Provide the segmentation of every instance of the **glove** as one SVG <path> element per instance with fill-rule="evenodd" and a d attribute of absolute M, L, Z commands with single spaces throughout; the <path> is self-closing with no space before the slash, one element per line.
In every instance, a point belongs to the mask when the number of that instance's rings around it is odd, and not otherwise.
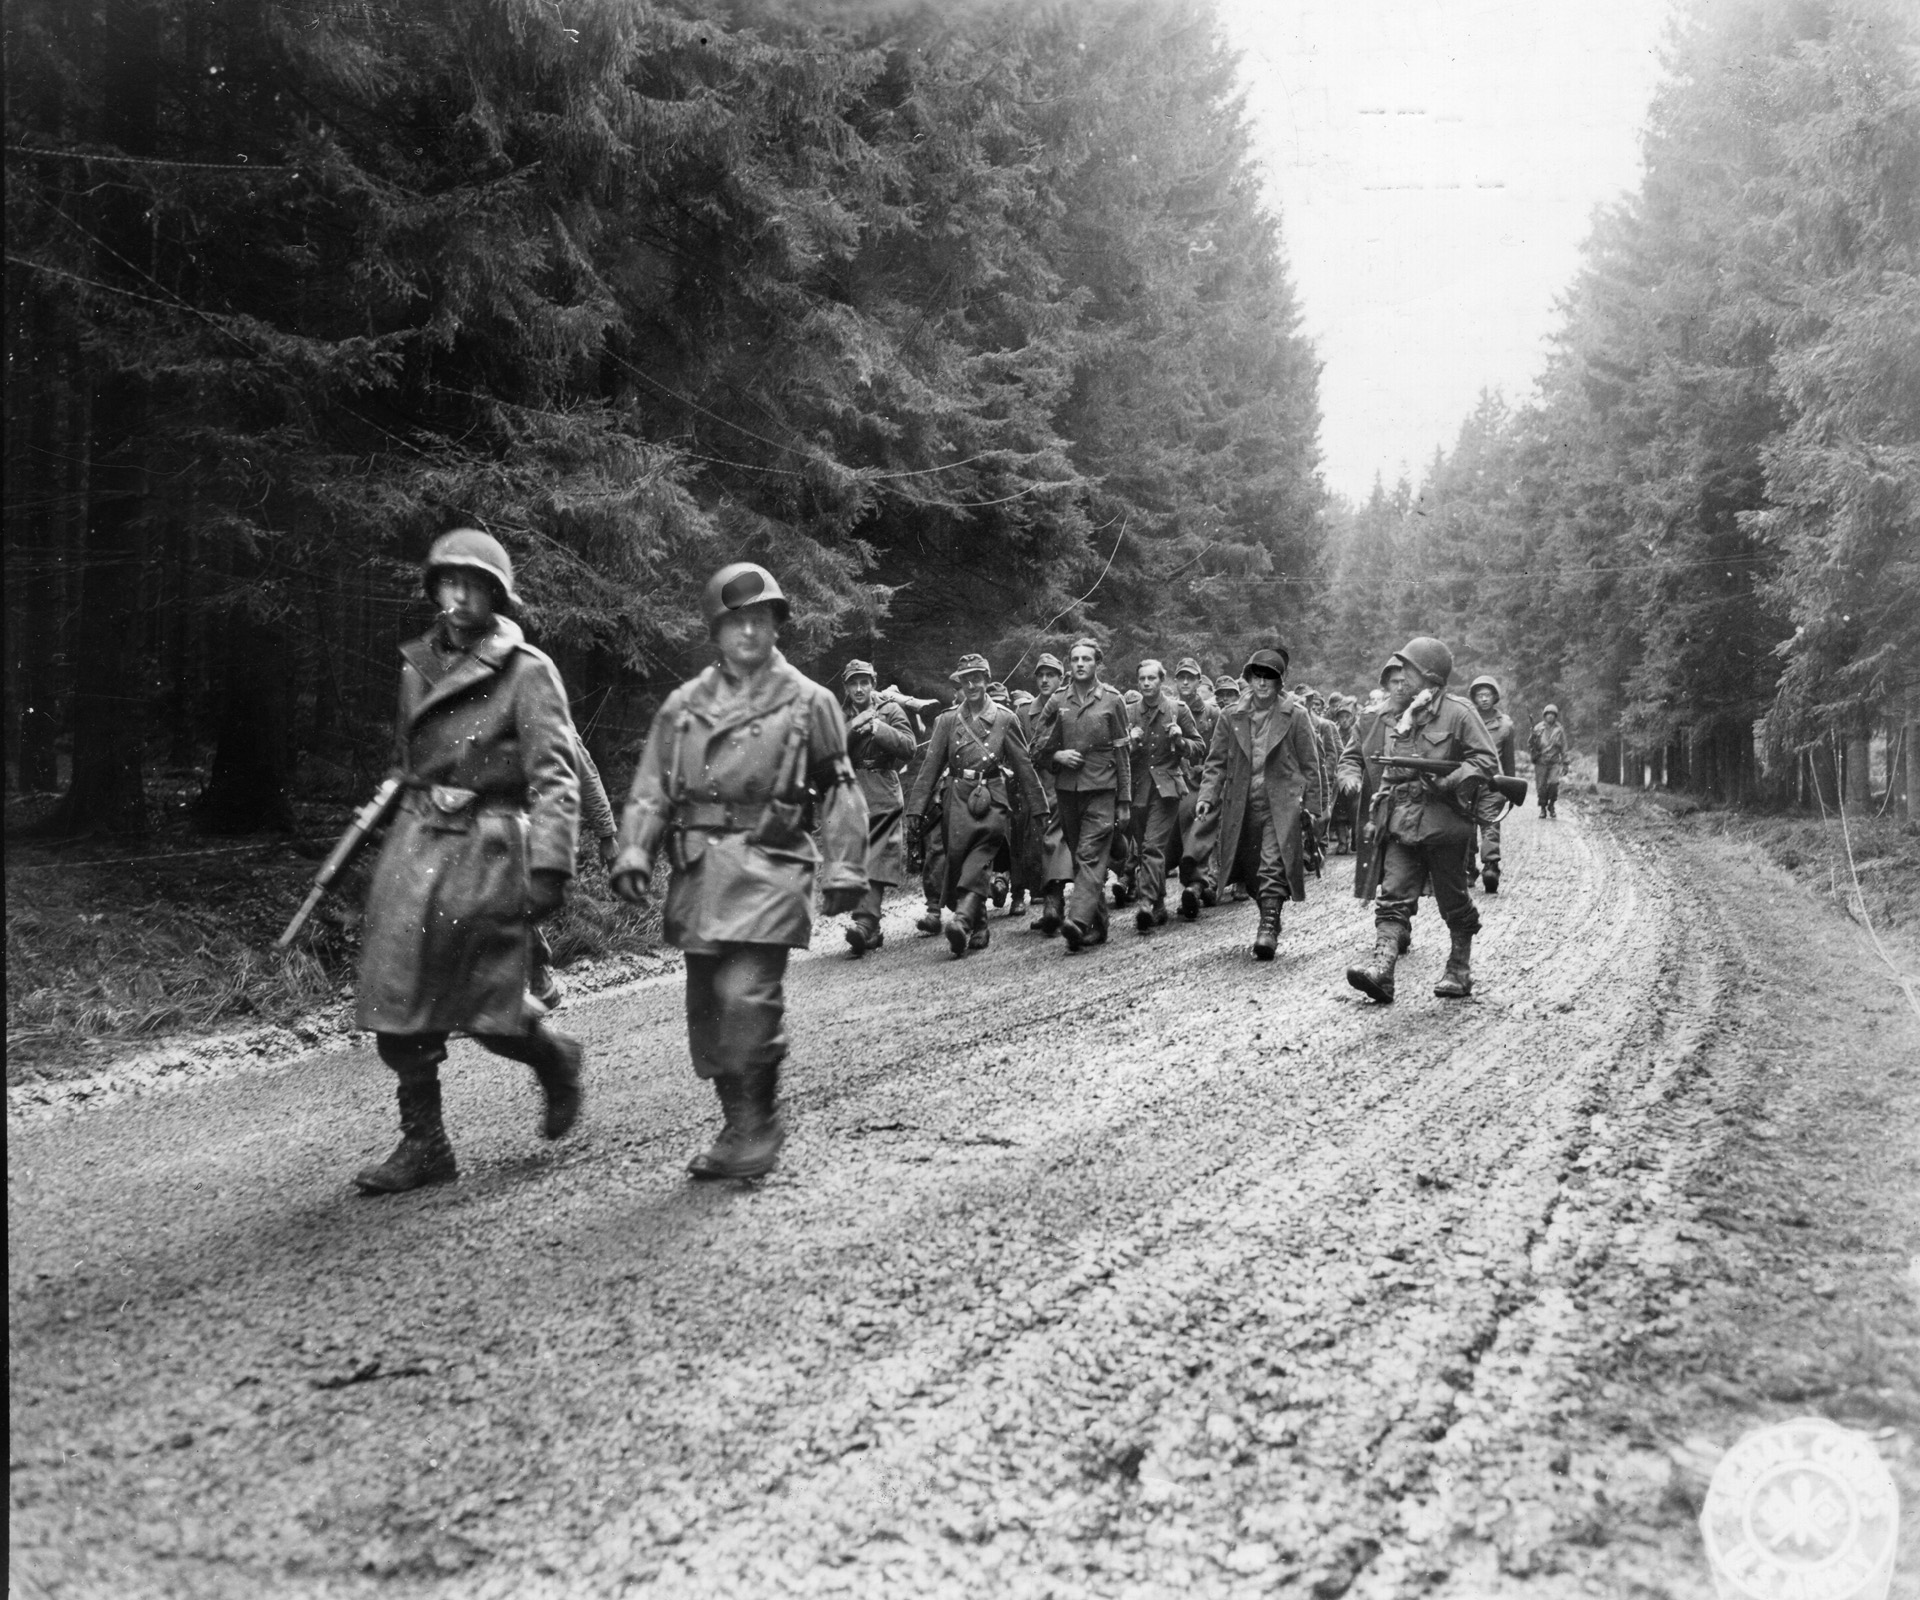
<path fill-rule="evenodd" d="M 831 917 L 851 912 L 857 909 L 867 893 L 863 888 L 841 887 L 822 890 L 821 898 L 822 914 Z"/>
<path fill-rule="evenodd" d="M 543 918 L 559 910 L 565 902 L 566 875 L 554 869 L 535 869 L 529 873 L 528 905 L 529 915 L 535 919 Z"/>
<path fill-rule="evenodd" d="M 612 892 L 620 899 L 636 907 L 644 908 L 651 902 L 651 873 L 634 870 L 614 874 L 610 881 Z"/>

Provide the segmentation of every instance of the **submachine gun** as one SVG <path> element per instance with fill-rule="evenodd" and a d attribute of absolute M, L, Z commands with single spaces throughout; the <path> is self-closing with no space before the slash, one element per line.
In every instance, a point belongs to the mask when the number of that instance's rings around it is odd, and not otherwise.
<path fill-rule="evenodd" d="M 313 885 L 305 899 L 273 947 L 283 951 L 289 947 L 328 890 L 358 857 L 372 834 L 391 814 L 403 790 L 403 780 L 395 776 L 386 780 L 371 799 L 354 817 L 314 877 Z"/>
<path fill-rule="evenodd" d="M 1513 807 L 1524 806 L 1528 793 L 1528 781 L 1522 778 L 1497 773 L 1490 777 L 1475 773 L 1462 780 L 1459 786 L 1462 801 L 1471 801 L 1474 791 L 1469 785 L 1490 787 Z M 1398 769 L 1425 775 L 1443 776 L 1457 770 L 1459 762 L 1440 759 L 1410 757 L 1382 756 L 1379 763 L 1383 771 Z"/>

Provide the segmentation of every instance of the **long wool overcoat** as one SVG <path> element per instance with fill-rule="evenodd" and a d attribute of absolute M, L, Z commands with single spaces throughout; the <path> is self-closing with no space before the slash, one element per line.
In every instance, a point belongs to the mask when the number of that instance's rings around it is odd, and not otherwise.
<path fill-rule="evenodd" d="M 960 705 L 943 712 L 933 725 L 925 758 L 907 804 L 908 815 L 924 815 L 931 809 L 942 774 L 948 778 L 941 815 L 947 863 L 946 891 L 955 892 L 968 857 L 978 850 L 997 850 L 1011 842 L 1014 806 L 1024 803 L 1030 814 L 1045 812 L 1045 796 L 1026 746 L 1021 720 L 1016 712 L 989 699 L 977 718 Z M 975 816 L 969 802 L 977 788 L 985 791 L 984 814 Z M 991 774 L 983 781 L 968 775 L 984 770 Z"/>
<path fill-rule="evenodd" d="M 867 804 L 869 842 L 865 875 L 870 883 L 892 886 L 907 880 L 902 830 L 904 801 L 900 775 L 915 753 L 916 741 L 903 709 L 896 703 L 881 700 L 848 720 L 848 748 L 857 781 Z"/>
<path fill-rule="evenodd" d="M 1184 858 L 1199 869 L 1212 857 L 1220 887 L 1238 881 L 1253 891 L 1257 886 L 1258 840 L 1244 839 L 1254 781 L 1251 698 L 1222 713 L 1217 720 L 1199 787 L 1199 803 L 1213 808 L 1197 818 L 1184 846 Z M 1272 742 L 1261 778 L 1282 846 L 1291 897 L 1297 902 L 1305 899 L 1304 846 L 1299 817 L 1304 808 L 1321 815 L 1325 808 L 1318 745 L 1311 717 L 1304 706 L 1282 694 L 1274 703 Z"/>
<path fill-rule="evenodd" d="M 394 773 L 408 785 L 376 864 L 367 906 L 355 1018 L 362 1029 L 401 1034 L 462 1030 L 478 1034 L 514 1034 L 524 1030 L 529 938 L 529 873 L 537 869 L 573 874 L 580 801 L 574 757 L 576 738 L 562 681 L 549 657 L 528 644 L 514 621 L 501 617 L 490 635 L 463 655 L 438 647 L 439 629 L 404 645 Z"/>
<path fill-rule="evenodd" d="M 655 715 L 621 823 L 621 850 L 611 871 L 651 874 L 656 851 L 668 841 L 672 872 L 664 913 L 664 936 L 681 950 L 711 954 L 735 942 L 804 948 L 811 941 L 814 888 L 866 890 L 868 808 L 848 762 L 844 716 L 832 693 L 798 671 L 776 650 L 769 665 L 746 686 L 734 687 L 717 664 L 676 689 Z M 806 794 L 814 794 L 818 837 L 800 828 L 776 844 L 757 838 L 752 826 L 772 799 Z"/>

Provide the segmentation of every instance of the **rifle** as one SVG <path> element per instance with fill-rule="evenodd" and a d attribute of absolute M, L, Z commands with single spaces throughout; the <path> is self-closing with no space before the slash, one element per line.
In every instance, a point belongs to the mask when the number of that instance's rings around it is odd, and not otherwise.
<path fill-rule="evenodd" d="M 1425 775 L 1444 775 L 1455 771 L 1460 763 L 1448 760 L 1382 755 L 1379 759 L 1383 769 L 1402 769 Z M 1493 788 L 1511 805 L 1516 807 L 1524 805 L 1528 792 L 1528 780 L 1496 773 L 1488 778 L 1476 773 L 1461 782 L 1463 787 L 1469 782 L 1480 781 Z"/>
<path fill-rule="evenodd" d="M 385 780 L 374 796 L 353 818 L 314 877 L 312 888 L 274 945 L 277 950 L 287 949 L 308 920 L 327 891 L 356 859 L 372 834 L 389 816 L 403 791 L 403 782 L 399 777 Z"/>

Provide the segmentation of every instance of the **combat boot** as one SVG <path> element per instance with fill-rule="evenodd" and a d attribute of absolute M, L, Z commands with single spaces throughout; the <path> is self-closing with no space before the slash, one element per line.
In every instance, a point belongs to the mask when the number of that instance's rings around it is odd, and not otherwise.
<path fill-rule="evenodd" d="M 1065 918 L 1065 901 L 1064 890 L 1057 884 L 1048 886 L 1044 891 L 1040 914 L 1030 925 L 1030 929 L 1051 938 L 1059 933 Z"/>
<path fill-rule="evenodd" d="M 993 907 L 997 909 L 1005 905 L 1011 891 L 1010 877 L 1005 873 L 995 871 L 990 873 L 990 900 Z"/>
<path fill-rule="evenodd" d="M 582 1071 L 584 1059 L 583 1046 L 573 1037 L 547 1028 L 543 1022 L 535 1022 L 528 1041 L 534 1048 L 530 1063 L 543 1093 L 544 1105 L 540 1129 L 541 1137 L 551 1140 L 565 1136 L 576 1124 L 583 1104 L 584 1092 Z"/>
<path fill-rule="evenodd" d="M 688 1171 L 694 1178 L 703 1180 L 760 1178 L 772 1169 L 784 1141 L 786 1131 L 777 1111 L 778 1065 L 713 1079 L 725 1118 L 723 1129 L 710 1149 L 690 1161 Z"/>
<path fill-rule="evenodd" d="M 1351 986 L 1383 1005 L 1393 1003 L 1395 988 L 1394 972 L 1400 953 L 1400 939 L 1405 936 L 1403 931 L 1390 924 L 1376 926 L 1376 946 L 1366 963 L 1348 968 L 1347 978 Z"/>
<path fill-rule="evenodd" d="M 454 1181 L 458 1175 L 455 1157 L 441 1120 L 441 1087 L 437 1080 L 401 1080 L 397 1090 L 402 1138 L 384 1162 L 361 1170 L 352 1180 L 363 1193 L 380 1194 L 405 1192 L 428 1185 Z"/>
<path fill-rule="evenodd" d="M 961 896 L 955 909 L 947 914 L 942 927 L 953 954 L 959 956 L 965 955 L 972 944 L 973 934 L 984 925 L 985 898 L 976 891 Z"/>
<path fill-rule="evenodd" d="M 845 937 L 853 956 L 858 958 L 868 951 L 880 949 L 884 942 L 884 936 L 877 920 L 866 915 L 855 918 L 845 931 Z"/>
<path fill-rule="evenodd" d="M 1135 925 L 1138 932 L 1144 934 L 1151 932 L 1154 928 L 1165 925 L 1168 920 L 1168 914 L 1163 902 L 1157 902 L 1150 906 L 1144 905 L 1135 912 Z"/>
<path fill-rule="evenodd" d="M 915 925 L 917 930 L 923 934 L 931 935 L 942 932 L 944 924 L 942 908 L 937 901 L 929 900 L 925 914 L 916 920 Z"/>
<path fill-rule="evenodd" d="M 1259 925 L 1252 947 L 1252 953 L 1258 961 L 1272 961 L 1276 956 L 1281 926 L 1282 902 L 1275 900 L 1263 900 L 1260 907 Z"/>
<path fill-rule="evenodd" d="M 1009 917 L 1018 916 L 1026 911 L 1028 899 L 1027 892 L 1023 887 L 1012 890 L 1005 914 Z"/>
<path fill-rule="evenodd" d="M 1485 864 L 1482 875 L 1483 888 L 1488 895 L 1498 895 L 1501 878 L 1500 866 L 1496 860 Z"/>
<path fill-rule="evenodd" d="M 1452 929 L 1450 953 L 1442 977 L 1432 990 L 1436 997 L 1451 999 L 1465 998 L 1471 994 L 1472 984 L 1470 965 L 1472 934 Z"/>
<path fill-rule="evenodd" d="M 1182 919 L 1192 922 L 1198 920 L 1201 904 L 1200 895 L 1194 887 L 1189 885 L 1182 888 L 1178 904 L 1178 912 Z"/>

